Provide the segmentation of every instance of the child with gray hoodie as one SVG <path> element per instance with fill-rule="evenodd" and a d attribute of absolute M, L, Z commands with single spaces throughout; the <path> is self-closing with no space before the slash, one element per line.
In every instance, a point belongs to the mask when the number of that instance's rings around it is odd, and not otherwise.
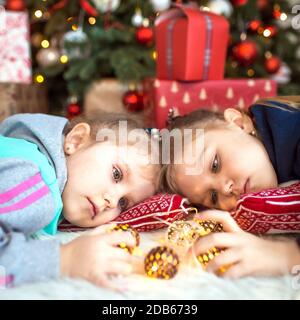
<path fill-rule="evenodd" d="M 138 131 L 138 126 L 134 121 L 118 115 L 110 115 L 93 118 L 78 119 L 70 123 L 66 118 L 39 114 L 20 114 L 9 117 L 0 124 L 0 265 L 5 272 L 0 279 L 0 284 L 13 285 L 57 277 L 61 275 L 84 278 L 100 286 L 109 286 L 109 275 L 118 274 L 127 274 L 131 272 L 131 256 L 116 245 L 123 242 L 133 246 L 134 240 L 128 233 L 108 232 L 108 227 L 102 225 L 113 220 L 123 211 L 155 193 L 155 180 L 160 168 L 158 164 L 151 164 L 145 160 L 151 158 L 147 151 L 143 153 L 139 145 L 124 137 L 114 142 L 108 138 L 98 142 L 98 130 L 109 130 L 117 135 L 119 128 L 119 121 L 126 123 L 127 130 L 135 130 L 145 145 L 152 143 L 150 135 L 143 130 Z M 62 246 L 56 238 L 48 240 L 37 240 L 30 236 L 39 233 L 55 234 L 62 217 L 75 225 L 87 228 L 98 227 Z"/>

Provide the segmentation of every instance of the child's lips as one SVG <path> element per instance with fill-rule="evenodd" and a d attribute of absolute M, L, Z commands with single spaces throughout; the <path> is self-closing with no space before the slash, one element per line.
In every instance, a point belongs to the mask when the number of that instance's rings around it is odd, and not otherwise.
<path fill-rule="evenodd" d="M 91 206 L 92 220 L 96 217 L 99 212 L 100 212 L 98 207 L 87 197 L 88 200 Z"/>
<path fill-rule="evenodd" d="M 243 194 L 249 193 L 250 189 L 249 178 L 248 178 L 245 183 L 244 186 Z"/>

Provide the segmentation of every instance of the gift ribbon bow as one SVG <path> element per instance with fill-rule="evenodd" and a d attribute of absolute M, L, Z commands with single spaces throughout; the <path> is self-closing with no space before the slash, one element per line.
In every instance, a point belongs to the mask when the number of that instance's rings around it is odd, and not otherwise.
<path fill-rule="evenodd" d="M 204 64 L 202 80 L 207 80 L 208 78 L 210 63 L 211 61 L 212 43 L 213 25 L 211 17 L 203 12 L 202 13 L 204 16 L 206 28 L 206 34 L 207 34 L 206 38 L 204 58 L 203 64 Z M 167 28 L 167 40 L 166 38 L 167 48 L 166 57 L 167 73 L 168 79 L 173 79 L 173 50 L 172 43 L 174 27 L 178 19 L 183 16 L 177 16 L 172 19 Z"/>

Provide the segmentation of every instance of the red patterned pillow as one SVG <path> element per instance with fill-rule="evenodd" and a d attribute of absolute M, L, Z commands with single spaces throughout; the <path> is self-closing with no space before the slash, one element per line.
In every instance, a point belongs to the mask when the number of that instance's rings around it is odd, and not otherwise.
<path fill-rule="evenodd" d="M 120 224 L 126 223 L 140 231 L 148 231 L 162 228 L 175 221 L 184 218 L 190 212 L 194 211 L 194 209 L 189 207 L 189 203 L 187 199 L 175 194 L 158 194 L 130 208 L 126 211 L 120 214 L 114 221 L 115 223 Z M 58 227 L 59 231 L 79 231 L 84 229 L 73 225 L 72 225 L 65 220 L 63 220 Z"/>
<path fill-rule="evenodd" d="M 231 212 L 232 215 L 242 229 L 252 233 L 273 233 L 296 232 L 300 232 L 300 181 L 289 186 L 265 190 L 260 192 L 245 194 L 239 200 L 235 211 Z"/>
<path fill-rule="evenodd" d="M 193 208 L 188 207 L 189 203 L 187 199 L 180 196 L 176 194 L 158 194 L 130 208 L 126 211 L 120 214 L 113 222 L 120 223 L 126 223 L 133 227 L 139 231 L 148 231 L 158 229 L 165 227 L 171 223 L 182 218 L 186 217 L 189 212 L 193 211 Z"/>

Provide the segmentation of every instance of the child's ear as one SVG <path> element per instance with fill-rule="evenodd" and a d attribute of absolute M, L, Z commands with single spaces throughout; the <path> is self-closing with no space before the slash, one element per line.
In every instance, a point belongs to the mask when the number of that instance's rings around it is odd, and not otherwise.
<path fill-rule="evenodd" d="M 228 123 L 233 124 L 239 127 L 247 133 L 248 133 L 252 134 L 254 127 L 253 123 L 251 119 L 247 114 L 243 113 L 236 109 L 232 108 L 226 108 L 224 112 L 224 118 Z"/>
<path fill-rule="evenodd" d="M 70 155 L 76 152 L 76 151 L 90 143 L 91 139 L 90 136 L 90 132 L 91 130 L 89 124 L 85 123 L 80 123 L 76 125 L 75 125 L 73 129 L 66 135 L 64 143 L 64 151 L 66 155 Z"/>
<path fill-rule="evenodd" d="M 243 129 L 243 115 L 239 110 L 232 108 L 228 108 L 224 110 L 224 119 L 230 124 L 234 124 L 238 126 Z"/>

